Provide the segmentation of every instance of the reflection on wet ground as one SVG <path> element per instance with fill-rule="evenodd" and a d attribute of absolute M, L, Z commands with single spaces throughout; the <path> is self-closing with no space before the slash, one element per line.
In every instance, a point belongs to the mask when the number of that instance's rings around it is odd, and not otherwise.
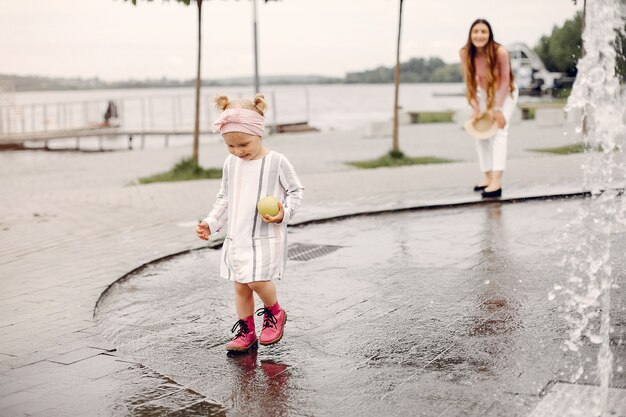
<path fill-rule="evenodd" d="M 363 217 L 290 230 L 290 242 L 306 249 L 313 245 L 332 245 L 333 249 L 309 260 L 289 261 L 286 278 L 278 282 L 280 302 L 289 313 L 285 338 L 279 344 L 242 356 L 227 356 L 224 349 L 235 317 L 231 284 L 218 276 L 219 250 L 196 251 L 150 266 L 112 287 L 102 300 L 95 315 L 104 334 L 120 351 L 206 398 L 203 403 L 214 408 L 202 415 L 340 415 L 345 416 L 412 415 L 435 416 L 474 415 L 527 416 L 539 401 L 543 390 L 556 380 L 567 381 L 577 365 L 578 357 L 561 349 L 567 331 L 557 312 L 556 301 L 548 301 L 548 293 L 564 273 L 561 258 L 576 242 L 561 239 L 569 221 L 573 218 L 582 201 L 561 201 L 475 207 Z M 626 297 L 622 287 L 612 292 L 615 369 L 612 386 L 625 388 L 626 342 Z M 624 253 L 626 242 L 624 230 L 614 235 L 614 254 Z M 617 282 L 624 282 L 624 258 L 615 256 L 613 270 L 618 274 Z M 595 363 L 597 346 L 588 344 L 581 357 Z M 597 376 L 590 370 L 578 382 L 597 384 Z"/>
<path fill-rule="evenodd" d="M 114 400 L 112 408 L 101 415 L 131 415 L 137 417 L 160 416 L 192 417 L 197 416 L 226 416 L 226 409 L 221 405 L 208 402 L 203 396 L 141 365 L 134 365 L 125 372 L 115 374 L 114 378 L 119 392 L 119 397 Z M 88 390 L 86 398 L 91 394 Z M 110 385 L 112 381 L 106 381 Z"/>

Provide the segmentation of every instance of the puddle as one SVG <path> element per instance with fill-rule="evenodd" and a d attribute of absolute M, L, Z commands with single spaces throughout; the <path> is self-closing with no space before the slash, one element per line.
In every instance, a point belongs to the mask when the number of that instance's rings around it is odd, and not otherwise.
<path fill-rule="evenodd" d="M 280 301 L 290 315 L 282 342 L 241 357 L 227 357 L 224 347 L 235 319 L 232 284 L 218 276 L 220 251 L 206 249 L 178 256 L 149 266 L 111 287 L 101 300 L 95 315 L 102 333 L 123 353 L 206 398 L 207 403 L 222 404 L 227 415 L 343 415 L 347 416 L 412 415 L 418 410 L 424 416 L 459 415 L 529 415 L 541 399 L 541 393 L 551 381 L 568 379 L 578 357 L 562 348 L 568 332 L 548 294 L 564 272 L 559 260 L 578 242 L 561 240 L 568 222 L 580 207 L 581 200 L 483 206 L 363 217 L 292 229 L 288 237 L 294 248 L 333 248 L 307 261 L 289 261 L 285 278 L 277 283 Z M 612 295 L 616 369 L 623 369 L 626 358 L 626 298 L 623 288 L 614 288 Z M 614 254 L 626 252 L 625 230 L 613 233 Z M 625 258 L 611 260 L 618 282 L 624 282 Z M 585 342 L 582 357 L 595 362 L 597 346 Z M 613 387 L 626 386 L 624 371 L 613 372 Z M 597 375 L 589 373 L 584 381 L 597 384 Z"/>

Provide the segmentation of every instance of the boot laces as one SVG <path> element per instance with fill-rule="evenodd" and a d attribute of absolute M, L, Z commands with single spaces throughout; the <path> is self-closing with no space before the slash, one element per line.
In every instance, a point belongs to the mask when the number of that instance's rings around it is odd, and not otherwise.
<path fill-rule="evenodd" d="M 263 328 L 272 327 L 276 328 L 277 323 L 278 321 L 277 319 L 270 309 L 264 307 L 257 310 L 256 313 L 259 316 L 263 315 L 264 316 L 263 323 Z"/>
<path fill-rule="evenodd" d="M 233 326 L 231 330 L 233 333 L 237 332 L 235 335 L 234 339 L 245 336 L 245 335 L 249 333 L 249 329 L 247 323 L 243 320 L 238 320 Z"/>

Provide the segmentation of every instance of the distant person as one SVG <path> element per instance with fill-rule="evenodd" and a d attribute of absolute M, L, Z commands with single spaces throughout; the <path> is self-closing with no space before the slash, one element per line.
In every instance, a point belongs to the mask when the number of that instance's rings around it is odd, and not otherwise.
<path fill-rule="evenodd" d="M 109 127 L 117 121 L 118 115 L 117 107 L 114 101 L 109 100 L 107 104 L 107 108 L 104 114 L 103 119 L 104 119 L 103 123 L 103 127 Z"/>
<path fill-rule="evenodd" d="M 472 23 L 466 44 L 460 51 L 461 62 L 464 70 L 464 78 L 466 86 L 466 98 L 473 109 L 472 122 L 479 120 L 484 113 L 495 120 L 498 128 L 493 137 L 486 139 L 477 139 L 476 144 L 480 169 L 484 174 L 484 180 L 474 187 L 474 191 L 482 191 L 483 198 L 500 197 L 502 193 L 502 176 L 506 167 L 508 126 L 517 102 L 519 93 L 515 84 L 508 51 L 501 45 L 495 42 L 491 25 L 485 19 L 477 19 Z"/>
<path fill-rule="evenodd" d="M 208 240 L 209 236 L 228 224 L 227 234 L 223 245 L 220 275 L 234 282 L 235 306 L 239 319 L 231 330 L 237 334 L 225 347 L 230 352 L 246 352 L 257 347 L 258 341 L 264 346 L 278 342 L 282 337 L 287 314 L 277 301 L 277 293 L 273 280 L 283 277 L 287 255 L 287 225 L 292 219 L 301 202 L 303 187 L 291 163 L 281 154 L 267 149 L 264 145 L 264 112 L 267 106 L 262 95 L 257 95 L 254 100 L 230 100 L 225 95 L 215 99 L 217 108 L 223 111 L 219 119 L 212 124 L 213 130 L 219 130 L 230 154 L 224 162 L 221 187 L 212 210 L 206 218 L 197 225 L 196 233 L 199 238 Z M 261 216 L 257 209 L 257 202 L 267 195 L 274 196 L 278 201 L 278 214 Z M 263 326 L 258 340 L 255 331 L 253 293 L 257 294 L 265 306 L 256 313 L 263 316 Z"/>

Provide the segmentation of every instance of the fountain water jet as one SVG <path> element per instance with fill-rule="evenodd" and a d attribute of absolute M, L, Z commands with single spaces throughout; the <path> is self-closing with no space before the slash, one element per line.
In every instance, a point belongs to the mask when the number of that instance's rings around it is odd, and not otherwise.
<path fill-rule="evenodd" d="M 583 36 L 585 52 L 578 63 L 578 74 L 566 110 L 580 109 L 583 115 L 581 129 L 588 152 L 583 166 L 585 186 L 591 193 L 591 197 L 584 206 L 577 223 L 583 228 L 581 242 L 566 260 L 569 267 L 568 283 L 562 290 L 566 299 L 563 309 L 566 319 L 570 325 L 569 339 L 565 343 L 570 350 L 578 351 L 586 337 L 593 344 L 600 344 L 598 356 L 598 372 L 600 383 L 600 397 L 597 411 L 602 416 L 608 416 L 608 400 L 613 364 L 613 357 L 610 346 L 610 290 L 616 286 L 611 265 L 611 237 L 620 223 L 625 225 L 626 199 L 620 197 L 623 192 L 626 179 L 626 167 L 624 163 L 624 92 L 616 74 L 616 33 L 624 29 L 624 7 L 619 0 L 599 0 L 586 2 L 585 25 Z M 573 376 L 577 380 L 584 372 L 582 365 Z M 593 149 L 602 149 L 599 153 Z"/>

